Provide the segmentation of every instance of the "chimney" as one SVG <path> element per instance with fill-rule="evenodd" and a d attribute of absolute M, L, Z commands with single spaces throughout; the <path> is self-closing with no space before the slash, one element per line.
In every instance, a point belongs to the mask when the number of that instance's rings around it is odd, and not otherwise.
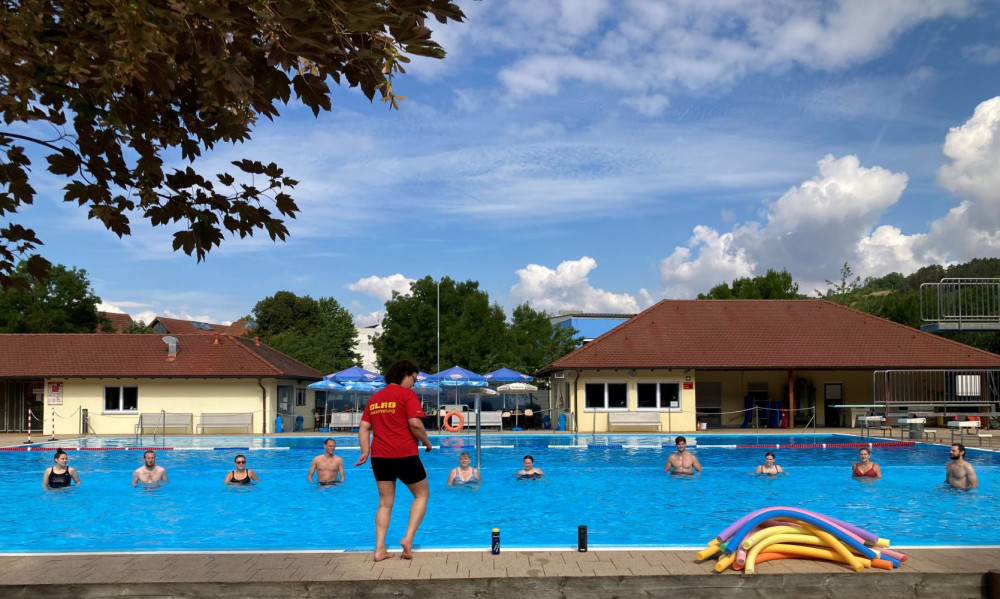
<path fill-rule="evenodd" d="M 179 341 L 176 337 L 170 336 L 162 337 L 162 341 L 167 344 L 168 348 L 168 360 L 176 359 L 179 349 Z"/>
<path fill-rule="evenodd" d="M 219 345 L 220 342 L 219 337 L 219 333 L 215 333 L 214 344 L 215 345 Z"/>
<path fill-rule="evenodd" d="M 259 337 L 255 336 L 254 339 L 255 346 L 258 347 L 260 346 L 259 339 Z"/>

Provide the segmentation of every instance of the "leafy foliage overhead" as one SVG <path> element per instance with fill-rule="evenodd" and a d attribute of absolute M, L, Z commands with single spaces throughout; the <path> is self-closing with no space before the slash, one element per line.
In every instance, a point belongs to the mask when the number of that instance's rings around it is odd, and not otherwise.
<path fill-rule="evenodd" d="M 0 276 L 0 287 L 27 286 L 29 280 L 11 276 L 16 258 L 25 257 L 29 273 L 42 277 L 49 264 L 33 252 L 42 242 L 34 231 L 11 220 L 13 214 L 35 200 L 28 146 L 45 150 L 48 172 L 68 178 L 63 200 L 76 203 L 120 237 L 131 233 L 130 215 L 139 215 L 155 226 L 175 227 L 173 247 L 201 260 L 229 232 L 244 237 L 263 230 L 273 240 L 284 240 L 288 233 L 283 218 L 294 218 L 299 209 L 288 191 L 297 184 L 277 164 L 234 160 L 235 173 L 202 174 L 190 166 L 165 171 L 164 154 L 176 151 L 189 164 L 219 142 L 234 143 L 248 140 L 258 119 L 279 117 L 276 102 L 287 103 L 293 95 L 316 114 L 332 109 L 330 82 L 359 88 L 371 101 L 377 94 L 394 109 L 402 98 L 394 93 L 393 80 L 411 55 L 441 58 L 445 53 L 424 23 L 430 17 L 442 23 L 464 20 L 463 12 L 450 0 L 354 0 L 345 2 L 294 0 L 200 1 L 21 0 L 0 4 L 0 117 L 9 130 L 0 130 Z"/>

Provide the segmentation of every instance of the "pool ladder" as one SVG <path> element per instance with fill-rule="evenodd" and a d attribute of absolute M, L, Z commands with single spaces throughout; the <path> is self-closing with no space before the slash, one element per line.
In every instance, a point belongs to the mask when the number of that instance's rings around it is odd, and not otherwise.
<path fill-rule="evenodd" d="M 165 424 L 165 410 L 161 410 L 161 411 L 154 426 L 153 435 L 153 443 L 155 446 L 158 431 L 162 424 Z M 135 427 L 136 439 L 136 443 L 139 444 L 141 440 L 143 431 L 141 416 L 140 414 L 140 422 L 136 423 Z"/>

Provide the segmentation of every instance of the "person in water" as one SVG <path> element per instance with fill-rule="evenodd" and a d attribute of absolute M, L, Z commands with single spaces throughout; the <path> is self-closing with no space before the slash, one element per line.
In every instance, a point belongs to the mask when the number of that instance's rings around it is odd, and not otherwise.
<path fill-rule="evenodd" d="M 955 443 L 951 445 L 949 455 L 951 461 L 946 464 L 946 477 L 945 482 L 952 487 L 957 489 L 966 490 L 974 489 L 978 487 L 978 482 L 976 473 L 972 465 L 965 460 L 966 448 L 962 443 Z"/>
<path fill-rule="evenodd" d="M 669 456 L 664 470 L 672 474 L 685 474 L 690 475 L 696 472 L 701 472 L 702 468 L 696 456 L 686 451 L 686 438 L 683 436 L 677 436 L 675 440 L 676 451 Z"/>
<path fill-rule="evenodd" d="M 324 440 L 324 453 L 315 457 L 311 463 L 307 476 L 307 479 L 311 484 L 313 475 L 315 472 L 319 486 L 335 485 L 346 481 L 345 475 L 344 463 L 341 457 L 335 455 L 336 441 L 330 437 Z"/>
<path fill-rule="evenodd" d="M 452 469 L 447 480 L 446 485 L 450 486 L 455 485 L 470 485 L 480 483 L 482 480 L 480 472 L 478 468 L 471 467 L 471 458 L 468 452 L 463 451 L 459 455 L 459 466 Z"/>
<path fill-rule="evenodd" d="M 147 484 L 161 482 L 165 483 L 169 482 L 166 471 L 163 467 L 156 464 L 156 456 L 155 452 L 151 450 L 147 450 L 144 454 L 144 465 L 136 469 L 133 474 L 132 486 L 136 486 L 140 482 Z"/>
<path fill-rule="evenodd" d="M 226 474 L 225 484 L 231 484 L 246 485 L 261 481 L 258 476 L 253 470 L 246 467 L 246 457 L 240 454 L 235 457 L 234 463 L 236 469 Z"/>
<path fill-rule="evenodd" d="M 783 468 L 775 463 L 775 454 L 769 451 L 765 455 L 765 463 L 756 467 L 755 473 L 759 475 L 764 474 L 772 475 L 783 474 Z"/>
<path fill-rule="evenodd" d="M 871 461 L 870 456 L 871 456 L 870 449 L 862 447 L 859 451 L 859 461 L 853 464 L 852 469 L 852 477 L 861 478 L 867 478 L 882 479 L 882 474 L 879 465 Z"/>
<path fill-rule="evenodd" d="M 532 455 L 526 455 L 523 459 L 523 469 L 517 473 L 516 477 L 519 479 L 535 479 L 540 478 L 545 474 L 542 470 L 534 467 L 534 461 Z"/>
<path fill-rule="evenodd" d="M 71 487 L 74 481 L 76 485 L 82 484 L 76 469 L 68 466 L 68 454 L 59 447 L 54 455 L 54 465 L 46 469 L 43 475 L 43 489 Z"/>

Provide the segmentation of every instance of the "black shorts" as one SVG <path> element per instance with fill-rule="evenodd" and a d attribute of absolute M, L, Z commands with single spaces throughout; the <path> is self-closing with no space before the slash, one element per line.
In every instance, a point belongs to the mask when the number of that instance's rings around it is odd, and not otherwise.
<path fill-rule="evenodd" d="M 371 458 L 372 469 L 376 481 L 390 481 L 395 482 L 397 479 L 407 485 L 418 483 L 426 479 L 426 472 L 418 455 L 399 458 Z"/>

